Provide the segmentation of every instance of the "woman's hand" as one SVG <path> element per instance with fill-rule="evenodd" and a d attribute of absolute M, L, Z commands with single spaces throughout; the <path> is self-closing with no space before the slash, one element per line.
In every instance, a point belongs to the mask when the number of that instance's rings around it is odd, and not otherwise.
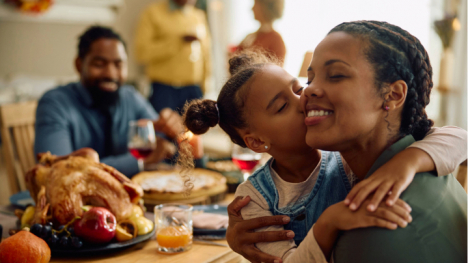
<path fill-rule="evenodd" d="M 374 211 L 378 206 L 384 197 L 388 195 L 386 202 L 388 206 L 392 206 L 412 181 L 416 173 L 434 170 L 435 166 L 431 157 L 425 152 L 416 148 L 408 148 L 394 156 L 392 159 L 378 169 L 368 178 L 354 186 L 344 201 L 344 204 L 349 205 L 350 210 L 355 210 L 359 208 L 362 202 L 373 192 L 374 196 L 367 206 L 368 211 Z"/>
<path fill-rule="evenodd" d="M 240 254 L 245 258 L 252 262 L 257 263 L 263 262 L 268 263 L 277 263 L 282 262 L 281 258 L 275 257 L 260 251 L 260 250 L 255 247 L 255 243 L 280 241 L 292 239 L 294 236 L 294 232 L 286 230 L 282 231 L 273 231 L 255 232 L 255 229 L 275 225 L 283 225 L 289 223 L 290 218 L 286 216 L 281 216 L 261 217 L 248 220 L 243 220 L 240 210 L 250 202 L 250 197 L 246 196 L 247 197 L 238 197 L 228 206 L 229 226 L 227 229 L 226 236 L 228 243 L 232 250 Z"/>
<path fill-rule="evenodd" d="M 363 204 L 363 205 L 355 211 L 352 211 L 342 202 L 333 205 L 326 209 L 319 218 L 313 228 L 313 231 L 315 238 L 326 258 L 329 259 L 339 231 L 349 230 L 358 228 L 373 227 L 379 227 L 394 230 L 399 226 L 405 228 L 412 219 L 410 215 L 411 208 L 407 203 L 400 199 L 396 201 L 394 206 L 390 207 L 380 204 L 374 212 L 367 211 L 365 207 L 370 203 L 369 197 Z"/>

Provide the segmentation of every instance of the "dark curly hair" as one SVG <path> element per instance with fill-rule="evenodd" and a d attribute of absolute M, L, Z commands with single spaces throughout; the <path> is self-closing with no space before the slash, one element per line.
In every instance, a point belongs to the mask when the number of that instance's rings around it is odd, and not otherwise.
<path fill-rule="evenodd" d="M 99 26 L 92 26 L 86 30 L 79 38 L 78 49 L 78 58 L 84 59 L 90 50 L 92 44 L 96 41 L 103 38 L 108 39 L 114 39 L 120 41 L 124 46 L 126 51 L 127 48 L 125 41 L 121 37 L 121 36 L 110 28 Z"/>
<path fill-rule="evenodd" d="M 221 90 L 219 95 L 217 101 L 209 100 L 195 100 L 186 104 L 184 108 L 184 123 L 189 130 L 196 134 L 204 134 L 209 128 L 218 125 L 228 134 L 233 142 L 243 147 L 246 147 L 242 137 L 239 135 L 238 130 L 247 127 L 248 123 L 246 121 L 244 111 L 245 102 L 249 93 L 251 80 L 260 69 L 266 65 L 279 65 L 279 61 L 258 50 L 245 50 L 234 55 L 229 61 L 229 71 L 231 75 Z"/>
<path fill-rule="evenodd" d="M 383 97 L 385 94 L 385 86 L 398 80 L 404 80 L 408 87 L 408 91 L 401 117 L 400 136 L 411 135 L 417 140 L 423 139 L 434 123 L 427 116 L 425 109 L 430 100 L 430 94 L 433 86 L 432 77 L 432 68 L 430 63 L 428 54 L 418 39 L 406 31 L 399 27 L 385 22 L 373 21 L 357 21 L 343 23 L 332 29 L 329 33 L 338 32 L 345 32 L 351 35 L 362 39 L 368 43 L 365 50 L 365 54 L 368 60 L 373 66 L 375 70 L 375 79 L 376 85 Z"/>

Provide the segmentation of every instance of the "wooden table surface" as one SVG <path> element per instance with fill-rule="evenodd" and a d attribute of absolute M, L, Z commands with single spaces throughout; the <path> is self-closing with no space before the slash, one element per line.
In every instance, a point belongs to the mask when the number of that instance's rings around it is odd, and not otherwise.
<path fill-rule="evenodd" d="M 157 243 L 154 239 L 150 241 L 140 244 L 134 246 L 121 252 L 100 256 L 77 258 L 52 258 L 51 262 L 75 262 L 108 263 L 150 262 L 167 263 L 227 263 L 246 263 L 248 261 L 238 254 L 234 252 L 228 247 L 224 247 L 216 246 L 194 243 L 190 250 L 182 253 L 168 255 L 159 253 L 157 251 Z M 222 244 L 227 244 L 226 240 L 216 241 Z"/>

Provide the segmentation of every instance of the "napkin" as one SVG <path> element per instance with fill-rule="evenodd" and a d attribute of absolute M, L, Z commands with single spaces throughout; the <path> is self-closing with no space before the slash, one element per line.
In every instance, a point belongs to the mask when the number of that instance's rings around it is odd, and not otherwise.
<path fill-rule="evenodd" d="M 228 217 L 229 216 L 225 215 L 206 213 L 202 213 L 198 214 L 193 214 L 192 218 L 193 222 L 193 226 L 194 228 L 207 229 L 214 229 L 227 228 L 228 224 Z"/>

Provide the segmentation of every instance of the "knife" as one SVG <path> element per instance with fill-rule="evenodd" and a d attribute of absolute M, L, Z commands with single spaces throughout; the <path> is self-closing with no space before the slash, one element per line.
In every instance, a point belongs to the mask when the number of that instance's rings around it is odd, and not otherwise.
<path fill-rule="evenodd" d="M 193 238 L 193 241 L 196 242 L 205 244 L 210 245 L 225 247 L 228 247 L 228 245 L 215 242 L 206 240 L 199 239 L 197 238 Z"/>

